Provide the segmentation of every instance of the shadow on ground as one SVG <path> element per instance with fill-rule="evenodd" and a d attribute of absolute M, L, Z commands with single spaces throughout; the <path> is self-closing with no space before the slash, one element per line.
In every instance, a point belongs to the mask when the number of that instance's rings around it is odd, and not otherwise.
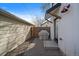
<path fill-rule="evenodd" d="M 12 53 L 7 54 L 9 57 L 10 55 L 16 55 L 16 56 L 63 56 L 63 53 L 59 49 L 46 49 L 44 47 L 43 41 L 39 39 L 36 38 L 36 39 L 33 40 L 31 43 L 29 43 L 28 45 L 27 44 L 24 44 L 24 43 L 27 43 L 25 42 L 20 46 L 22 50 L 19 50 L 20 48 L 19 47 L 17 49 L 16 48 L 14 54 Z M 22 47 L 23 45 L 24 47 Z M 19 51 L 17 52 L 17 51 Z M 22 48 L 23 48 L 23 49 Z M 23 51 L 22 51 L 23 50 Z M 15 52 L 16 52 L 16 53 Z"/>

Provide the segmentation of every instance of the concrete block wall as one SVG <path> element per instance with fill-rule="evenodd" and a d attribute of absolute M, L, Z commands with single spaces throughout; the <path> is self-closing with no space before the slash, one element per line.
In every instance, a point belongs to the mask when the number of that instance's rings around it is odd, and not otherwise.
<path fill-rule="evenodd" d="M 4 55 L 8 52 L 12 50 L 17 47 L 17 46 L 21 44 L 26 40 L 30 38 L 31 37 L 30 33 L 31 35 L 30 30 L 31 26 L 26 24 L 13 19 L 8 18 L 4 16 L 1 16 L 0 14 L 0 55 Z"/>

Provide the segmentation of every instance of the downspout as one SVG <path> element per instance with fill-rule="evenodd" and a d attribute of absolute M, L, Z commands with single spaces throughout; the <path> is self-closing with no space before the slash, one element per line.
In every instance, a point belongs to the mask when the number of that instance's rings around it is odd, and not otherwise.
<path fill-rule="evenodd" d="M 56 42 L 57 44 L 58 42 L 58 38 L 56 37 L 56 33 L 58 35 L 56 32 L 57 28 L 56 30 L 56 21 L 57 19 L 61 19 L 61 17 L 55 14 L 51 14 L 51 13 L 49 14 L 55 17 L 54 19 L 54 23 L 53 21 L 54 25 L 54 39 Z"/>
<path fill-rule="evenodd" d="M 56 17 L 54 20 L 54 39 L 56 42 L 57 44 L 58 42 L 58 37 L 57 38 L 56 35 L 58 36 L 58 34 L 57 32 L 56 34 L 56 30 L 58 32 L 58 31 L 56 27 L 56 21 L 57 19 L 61 19 L 61 17 Z"/>
<path fill-rule="evenodd" d="M 56 20 L 58 19 L 57 16 L 54 20 L 54 39 L 56 42 L 57 44 L 58 42 L 58 38 L 56 36 Z"/>

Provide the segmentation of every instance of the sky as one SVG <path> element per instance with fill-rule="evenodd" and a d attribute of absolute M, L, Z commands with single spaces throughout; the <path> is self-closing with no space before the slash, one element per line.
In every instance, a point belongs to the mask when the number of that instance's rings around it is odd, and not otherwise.
<path fill-rule="evenodd" d="M 32 23 L 34 20 L 34 19 L 36 16 L 40 18 L 43 17 L 44 13 L 41 8 L 43 4 L 44 3 L 0 3 L 0 8 L 1 8 L 19 17 L 27 21 Z"/>

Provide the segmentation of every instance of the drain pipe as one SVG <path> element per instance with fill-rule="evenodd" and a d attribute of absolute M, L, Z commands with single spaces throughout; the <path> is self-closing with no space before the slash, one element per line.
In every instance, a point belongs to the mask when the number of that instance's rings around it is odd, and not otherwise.
<path fill-rule="evenodd" d="M 59 18 L 55 18 L 54 21 L 54 39 L 56 42 L 57 44 L 58 42 L 58 38 L 56 36 L 56 20 Z"/>
<path fill-rule="evenodd" d="M 58 36 L 57 38 L 58 35 L 59 34 L 55 32 L 57 31 L 58 32 L 56 26 L 56 20 L 58 19 L 62 19 L 57 17 L 55 18 L 54 19 L 54 39 L 56 42 L 57 44 L 58 42 Z M 57 36 L 56 37 L 56 35 L 57 35 Z"/>

